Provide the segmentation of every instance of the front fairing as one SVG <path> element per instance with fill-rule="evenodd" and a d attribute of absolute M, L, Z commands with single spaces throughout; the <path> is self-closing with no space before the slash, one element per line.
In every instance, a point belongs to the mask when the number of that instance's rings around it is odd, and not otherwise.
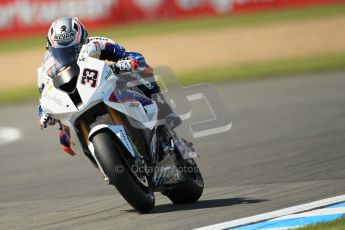
<path fill-rule="evenodd" d="M 64 118 L 59 116 L 61 115 L 65 115 L 72 114 L 78 111 L 77 107 L 74 104 L 70 98 L 67 94 L 55 88 L 53 84 L 52 80 L 49 80 L 47 84 L 44 88 L 41 95 L 40 104 L 44 111 L 49 114 L 53 114 L 55 118 Z"/>
<path fill-rule="evenodd" d="M 106 105 L 143 124 L 145 128 L 153 129 L 156 124 L 158 110 L 156 105 L 154 102 L 147 98 L 148 103 L 143 103 L 139 101 L 141 99 L 137 92 L 126 89 L 121 90 L 116 88 L 116 82 L 118 78 L 113 73 L 111 68 L 103 61 L 89 57 L 83 57 L 79 56 L 78 63 L 80 71 L 76 85 L 76 90 L 71 95 L 55 88 L 50 80 L 49 85 L 42 91 L 41 103 L 43 110 L 51 114 L 56 118 L 62 120 L 71 120 L 72 122 L 89 109 L 96 104 L 103 101 Z M 126 93 L 127 90 L 132 97 L 126 100 L 118 96 Z"/>

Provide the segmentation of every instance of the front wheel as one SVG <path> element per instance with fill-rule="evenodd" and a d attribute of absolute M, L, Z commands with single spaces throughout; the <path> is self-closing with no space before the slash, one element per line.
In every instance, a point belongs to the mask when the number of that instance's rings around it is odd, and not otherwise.
<path fill-rule="evenodd" d="M 114 185 L 119 192 L 129 204 L 139 212 L 146 213 L 152 210 L 155 204 L 155 198 L 152 190 L 148 183 L 145 183 L 142 177 L 139 177 L 133 173 L 130 169 L 132 165 L 129 165 L 129 161 L 125 157 L 127 153 L 123 150 L 122 146 L 118 145 L 116 141 L 113 140 L 112 134 L 106 131 L 101 131 L 93 136 L 92 141 L 95 151 L 95 155 L 104 172 L 109 178 L 111 184 Z"/>
<path fill-rule="evenodd" d="M 202 176 L 200 171 L 194 160 L 190 159 L 191 160 L 184 161 L 179 167 L 179 171 L 183 173 L 185 180 L 182 184 L 177 187 L 163 192 L 163 194 L 167 196 L 174 204 L 182 204 L 193 203 L 197 201 L 201 196 L 203 192 L 204 184 Z"/>

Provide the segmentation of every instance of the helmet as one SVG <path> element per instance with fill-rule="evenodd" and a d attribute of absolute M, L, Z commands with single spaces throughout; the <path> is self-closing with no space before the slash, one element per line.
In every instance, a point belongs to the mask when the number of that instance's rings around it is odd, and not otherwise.
<path fill-rule="evenodd" d="M 76 45 L 77 44 L 83 44 L 87 42 L 87 38 L 88 34 L 85 28 L 79 20 L 78 18 L 74 17 L 64 17 L 56 20 L 52 23 L 48 31 L 47 40 L 47 47 L 62 48 Z"/>
<path fill-rule="evenodd" d="M 47 48 L 52 54 L 55 60 L 58 64 L 63 65 L 74 61 L 78 55 L 82 45 L 88 42 L 88 34 L 84 27 L 77 17 L 64 17 L 56 20 L 52 23 L 48 31 L 47 38 Z"/>

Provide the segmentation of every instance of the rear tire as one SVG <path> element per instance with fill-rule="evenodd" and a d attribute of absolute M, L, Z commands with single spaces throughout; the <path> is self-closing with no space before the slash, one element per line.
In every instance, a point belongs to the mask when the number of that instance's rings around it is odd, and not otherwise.
<path fill-rule="evenodd" d="M 133 174 L 129 169 L 129 167 L 123 157 L 127 152 L 123 151 L 123 148 L 117 142 L 113 140 L 113 136 L 109 131 L 105 130 L 101 130 L 100 132 L 95 134 L 91 140 L 94 146 L 95 152 L 96 157 L 102 167 L 103 171 L 109 178 L 111 184 L 114 185 L 119 192 L 124 198 L 133 208 L 142 213 L 146 213 L 150 211 L 154 208 L 155 202 L 155 198 L 152 190 L 149 185 L 146 189 Z"/>
<path fill-rule="evenodd" d="M 185 162 L 182 167 L 179 168 L 183 170 L 183 174 L 185 178 L 185 182 L 181 185 L 175 188 L 168 190 L 162 193 L 165 195 L 175 204 L 182 204 L 193 203 L 197 201 L 201 196 L 203 192 L 204 186 L 204 184 L 202 176 L 199 169 L 196 164 L 194 160 L 188 160 L 192 163 L 189 163 Z"/>

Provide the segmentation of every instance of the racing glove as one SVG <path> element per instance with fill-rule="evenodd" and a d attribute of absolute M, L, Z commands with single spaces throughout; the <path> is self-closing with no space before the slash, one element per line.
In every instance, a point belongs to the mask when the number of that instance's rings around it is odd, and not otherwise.
<path fill-rule="evenodd" d="M 89 43 L 87 46 L 87 50 L 89 57 L 94 57 L 92 58 L 100 59 L 101 54 L 101 50 L 99 44 L 95 43 Z"/>
<path fill-rule="evenodd" d="M 117 69 L 122 73 L 127 72 L 131 72 L 138 69 L 138 65 L 139 66 L 137 61 L 132 59 L 126 59 L 122 60 L 119 60 L 116 64 Z"/>
<path fill-rule="evenodd" d="M 40 119 L 40 126 L 42 130 L 45 128 L 47 128 L 47 125 L 52 126 L 56 124 L 57 122 L 57 120 L 51 117 L 49 114 L 43 113 L 43 114 Z"/>

